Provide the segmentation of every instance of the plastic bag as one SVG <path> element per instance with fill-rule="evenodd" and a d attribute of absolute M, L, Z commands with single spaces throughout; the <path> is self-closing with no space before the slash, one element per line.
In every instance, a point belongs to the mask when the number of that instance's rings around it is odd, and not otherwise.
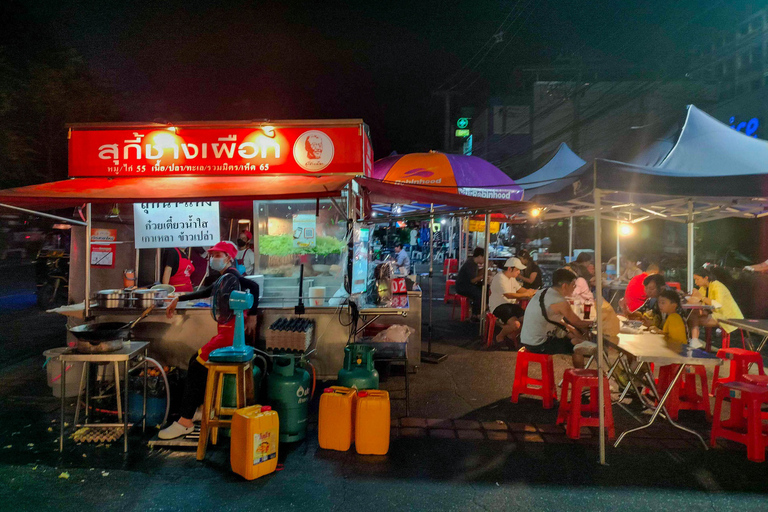
<path fill-rule="evenodd" d="M 374 342 L 386 342 L 403 343 L 408 341 L 409 336 L 415 332 L 415 329 L 405 325 L 397 324 L 398 325 L 393 325 L 377 334 L 372 340 Z"/>

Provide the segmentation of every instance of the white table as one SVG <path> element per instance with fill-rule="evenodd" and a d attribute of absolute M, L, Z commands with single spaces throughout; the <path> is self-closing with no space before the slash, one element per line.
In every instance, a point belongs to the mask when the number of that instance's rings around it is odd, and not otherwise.
<path fill-rule="evenodd" d="M 713 354 L 700 349 L 693 349 L 686 345 L 671 345 L 667 343 L 663 335 L 650 333 L 632 334 L 619 333 L 619 344 L 608 343 L 618 349 L 620 354 L 612 368 L 621 363 L 629 376 L 632 372 L 626 359 L 627 354 L 637 360 L 638 368 L 645 368 L 647 380 L 650 388 L 658 399 L 657 405 L 653 406 L 644 400 L 641 392 L 631 378 L 627 389 L 622 394 L 622 398 L 631 386 L 635 391 L 642 403 L 654 410 L 650 419 L 646 424 L 628 430 L 622 433 L 617 439 L 614 445 L 616 448 L 627 434 L 651 427 L 662 410 L 668 422 L 674 427 L 692 434 L 699 438 L 706 450 L 707 444 L 698 432 L 680 425 L 671 419 L 664 405 L 670 394 L 684 372 L 686 367 L 692 365 L 700 365 L 711 367 L 722 365 L 722 361 Z M 649 373 L 650 367 L 641 363 L 653 363 L 660 366 L 675 364 L 680 366 L 664 394 L 660 396 L 654 385 L 653 375 Z"/>
<path fill-rule="evenodd" d="M 80 353 L 72 349 L 58 356 L 61 367 L 61 401 L 60 432 L 59 449 L 63 452 L 65 421 L 65 396 L 66 376 L 65 367 L 67 362 L 84 362 L 83 374 L 87 380 L 89 363 L 98 363 L 111 362 L 117 364 L 121 362 L 124 363 L 123 404 L 123 423 L 106 423 L 92 424 L 88 423 L 88 406 L 89 396 L 88 383 L 86 379 L 86 423 L 78 425 L 76 419 L 74 427 L 84 426 L 101 428 L 118 427 L 123 426 L 124 452 L 128 450 L 128 435 L 129 395 L 128 388 L 129 362 L 143 354 L 144 377 L 143 382 L 143 405 L 142 428 L 145 432 L 146 421 L 147 368 L 146 354 L 149 342 L 126 341 L 121 349 L 111 352 L 88 354 Z M 119 382 L 119 373 L 115 373 L 116 382 Z M 78 392 L 78 405 L 77 410 L 79 411 L 80 394 Z M 117 401 L 121 400 L 118 392 Z"/>
<path fill-rule="evenodd" d="M 686 320 L 689 319 L 693 311 L 703 311 L 712 312 L 717 307 L 710 305 L 699 303 L 684 303 L 681 308 L 689 313 L 686 316 Z"/>
<path fill-rule="evenodd" d="M 722 319 L 718 322 L 733 326 L 749 333 L 754 333 L 763 337 L 756 350 L 749 336 L 744 336 L 750 350 L 761 352 L 768 341 L 768 320 L 764 319 Z"/>

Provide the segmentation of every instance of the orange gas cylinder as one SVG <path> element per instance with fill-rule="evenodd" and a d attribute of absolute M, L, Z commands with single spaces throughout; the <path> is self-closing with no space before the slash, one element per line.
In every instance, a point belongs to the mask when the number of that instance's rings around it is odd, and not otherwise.
<path fill-rule="evenodd" d="M 384 455 L 388 452 L 390 435 L 390 402 L 388 392 L 381 390 L 360 391 L 357 395 L 357 400 L 355 418 L 355 446 L 358 454 Z"/>
<path fill-rule="evenodd" d="M 325 389 L 320 399 L 318 429 L 318 440 L 321 448 L 342 451 L 348 451 L 354 438 L 355 405 L 357 392 L 354 388 L 333 386 Z"/>
<path fill-rule="evenodd" d="M 279 420 L 277 412 L 272 410 L 269 406 L 254 405 L 236 410 L 232 419 L 230 460 L 233 471 L 247 479 L 252 480 L 275 471 L 277 464 L 279 433 Z"/>

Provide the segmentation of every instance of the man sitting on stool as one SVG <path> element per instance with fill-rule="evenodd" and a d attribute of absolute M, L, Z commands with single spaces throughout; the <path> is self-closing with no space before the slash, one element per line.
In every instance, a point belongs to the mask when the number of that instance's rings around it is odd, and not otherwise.
<path fill-rule="evenodd" d="M 517 278 L 526 267 L 519 258 L 511 257 L 504 263 L 504 270 L 495 276 L 490 287 L 489 309 L 503 324 L 501 331 L 496 337 L 496 342 L 502 342 L 508 337 L 519 331 L 524 313 L 523 308 L 514 301 L 518 299 L 530 299 L 534 294 L 536 290 L 523 288 Z"/>
<path fill-rule="evenodd" d="M 485 254 L 483 248 L 477 247 L 474 251 L 472 257 L 465 262 L 460 269 L 456 278 L 456 290 L 457 294 L 467 297 L 471 302 L 472 306 L 472 321 L 479 321 L 480 307 L 481 303 L 482 291 L 481 285 L 483 277 L 479 271 L 479 265 L 483 263 Z"/>
<path fill-rule="evenodd" d="M 591 321 L 581 320 L 573 311 L 566 298 L 572 294 L 575 288 L 576 274 L 570 270 L 562 268 L 553 273 L 552 286 L 537 291 L 530 301 L 525 311 L 521 335 L 521 342 L 527 351 L 539 354 L 571 354 L 574 367 L 583 368 L 586 357 L 595 353 L 594 344 L 588 341 L 588 333 L 583 332 L 592 325 Z"/>

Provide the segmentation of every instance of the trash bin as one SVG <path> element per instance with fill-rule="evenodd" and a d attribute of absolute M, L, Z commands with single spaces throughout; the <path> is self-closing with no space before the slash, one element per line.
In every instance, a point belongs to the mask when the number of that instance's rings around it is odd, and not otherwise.
<path fill-rule="evenodd" d="M 68 350 L 67 346 L 58 348 L 50 349 L 43 352 L 43 356 L 46 357 L 47 382 L 55 397 L 61 397 L 61 368 L 59 360 L 59 355 Z M 81 375 L 84 362 L 67 362 L 65 369 L 66 374 L 65 391 L 65 397 L 74 397 L 78 395 Z"/>

